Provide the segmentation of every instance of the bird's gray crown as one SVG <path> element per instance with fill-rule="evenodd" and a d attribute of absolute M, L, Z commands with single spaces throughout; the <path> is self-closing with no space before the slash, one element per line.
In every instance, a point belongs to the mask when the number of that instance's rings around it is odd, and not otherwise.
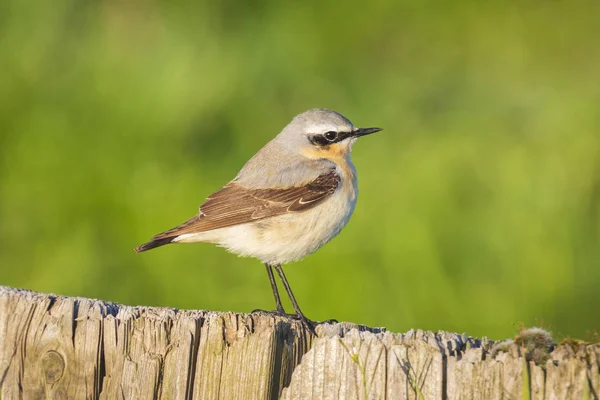
<path fill-rule="evenodd" d="M 353 124 L 346 118 L 342 115 L 332 110 L 320 108 L 316 108 L 304 112 L 294 117 L 290 123 L 286 126 L 278 136 L 280 138 L 290 145 L 298 146 L 302 142 L 306 143 L 306 140 L 315 135 L 321 135 L 327 132 L 352 132 L 355 128 Z"/>

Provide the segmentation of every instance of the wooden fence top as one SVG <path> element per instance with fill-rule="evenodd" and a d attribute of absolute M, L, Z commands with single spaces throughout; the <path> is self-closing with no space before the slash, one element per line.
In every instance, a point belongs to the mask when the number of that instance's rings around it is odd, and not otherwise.
<path fill-rule="evenodd" d="M 523 332 L 512 341 L 495 342 L 454 333 L 413 330 L 403 334 L 390 333 L 381 328 L 370 328 L 350 323 L 320 324 L 314 337 L 296 320 L 264 313 L 246 314 L 139 306 L 133 307 L 93 299 L 58 296 L 0 286 L 0 398 L 108 399 L 327 399 L 598 399 L 600 392 L 600 345 L 575 342 L 555 346 L 546 331 L 533 329 Z"/>

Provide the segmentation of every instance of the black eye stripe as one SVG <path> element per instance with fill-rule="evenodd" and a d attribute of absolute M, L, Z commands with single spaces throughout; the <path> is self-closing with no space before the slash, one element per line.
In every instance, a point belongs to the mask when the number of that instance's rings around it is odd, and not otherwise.
<path fill-rule="evenodd" d="M 325 137 L 329 132 L 324 133 L 326 134 L 318 134 L 309 136 L 309 140 L 314 144 L 324 146 L 342 141 L 348 137 L 351 136 L 351 132 L 335 132 L 336 136 L 333 140 L 329 140 Z M 329 131 L 332 132 L 334 131 Z"/>
<path fill-rule="evenodd" d="M 323 135 L 312 135 L 314 136 L 310 136 L 309 140 L 310 138 L 311 143 L 322 146 L 326 146 L 326 145 L 330 144 L 330 140 L 329 142 Z"/>
<path fill-rule="evenodd" d="M 350 132 L 339 132 L 337 138 L 336 137 L 336 142 L 342 141 L 343 140 L 352 135 L 352 133 Z"/>

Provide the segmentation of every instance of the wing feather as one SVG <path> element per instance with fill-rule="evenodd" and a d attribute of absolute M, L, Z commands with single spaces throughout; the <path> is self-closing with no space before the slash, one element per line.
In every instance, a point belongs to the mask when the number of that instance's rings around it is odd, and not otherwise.
<path fill-rule="evenodd" d="M 279 189 L 249 189 L 234 182 L 230 183 L 218 191 L 210 195 L 200 207 L 199 214 L 186 222 L 172 229 L 155 236 L 153 240 L 172 238 L 183 234 L 196 233 L 237 225 L 293 212 L 300 212 L 308 210 L 320 203 L 335 192 L 340 182 L 340 177 L 335 169 L 331 170 L 305 185 Z"/>

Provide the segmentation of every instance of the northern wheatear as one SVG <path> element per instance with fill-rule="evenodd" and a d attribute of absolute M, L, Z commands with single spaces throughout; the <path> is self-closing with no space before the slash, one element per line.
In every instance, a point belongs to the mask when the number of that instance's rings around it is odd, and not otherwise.
<path fill-rule="evenodd" d="M 381 128 L 357 128 L 341 114 L 327 109 L 312 109 L 296 116 L 282 131 L 251 158 L 232 181 L 213 194 L 200 206 L 199 213 L 179 226 L 154 236 L 151 241 L 134 249 L 140 252 L 171 243 L 207 242 L 216 244 L 237 255 L 257 258 L 265 264 L 275 299 L 278 313 L 285 313 L 279 295 L 272 268 L 276 270 L 285 288 L 297 315 L 306 327 L 313 329 L 298 305 L 280 265 L 299 260 L 314 252 L 337 235 L 346 224 L 354 210 L 358 193 L 356 171 L 350 159 L 352 146 L 358 137 L 378 132 Z"/>

